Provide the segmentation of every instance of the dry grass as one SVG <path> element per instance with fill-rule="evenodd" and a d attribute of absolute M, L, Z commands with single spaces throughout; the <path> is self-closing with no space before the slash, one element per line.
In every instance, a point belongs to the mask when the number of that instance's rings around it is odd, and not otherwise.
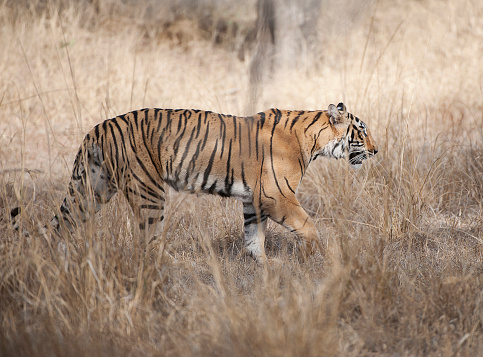
<path fill-rule="evenodd" d="M 381 152 L 359 172 L 351 171 L 344 162 L 321 161 L 313 164 L 299 191 L 300 200 L 316 221 L 327 253 L 300 265 L 294 256 L 293 236 L 275 224 L 269 224 L 267 251 L 273 263 L 264 270 L 243 254 L 241 205 L 236 201 L 171 193 L 167 207 L 166 240 L 154 245 L 146 255 L 140 251 L 131 213 L 123 198 L 117 198 L 74 235 L 61 237 L 62 244 L 49 248 L 43 237 L 20 238 L 9 226 L 8 211 L 17 205 L 24 205 L 23 228 L 33 231 L 58 207 L 66 187 L 74 155 L 85 132 L 100 120 L 145 106 L 207 109 L 234 114 L 245 114 L 248 82 L 248 63 L 240 61 L 236 50 L 243 32 L 217 43 L 212 35 L 216 28 L 202 25 L 182 11 L 189 2 L 147 2 L 143 6 L 107 1 L 86 2 L 57 1 L 57 7 L 44 2 L 5 2 L 0 5 L 0 212 L 0 355 L 225 355 L 410 356 L 477 356 L 483 351 L 483 145 L 483 75 L 480 64 L 483 53 L 483 7 L 480 1 L 381 1 L 366 8 L 345 8 L 356 27 L 330 25 L 316 64 L 274 77 L 263 89 L 258 108 L 319 109 L 341 100 L 370 126 Z M 209 1 L 197 3 L 196 11 L 209 14 L 204 18 L 236 20 L 245 31 L 256 16 L 247 4 L 228 6 Z"/>

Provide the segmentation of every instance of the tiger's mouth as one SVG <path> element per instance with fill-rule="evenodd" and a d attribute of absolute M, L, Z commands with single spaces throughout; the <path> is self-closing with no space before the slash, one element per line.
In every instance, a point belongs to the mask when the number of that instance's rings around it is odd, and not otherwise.
<path fill-rule="evenodd" d="M 368 156 L 366 152 L 364 151 L 355 151 L 349 153 L 349 163 L 353 168 L 358 169 L 362 166 L 362 162 L 367 159 L 368 159 Z"/>

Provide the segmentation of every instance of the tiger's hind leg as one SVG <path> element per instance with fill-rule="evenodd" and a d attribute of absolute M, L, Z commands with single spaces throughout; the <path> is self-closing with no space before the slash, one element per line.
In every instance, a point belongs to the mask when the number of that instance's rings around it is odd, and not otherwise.
<path fill-rule="evenodd" d="M 50 224 L 39 228 L 38 234 L 45 236 L 49 227 L 59 233 L 64 231 L 72 233 L 79 222 L 85 222 L 88 218 L 99 210 L 102 204 L 107 203 L 117 191 L 117 186 L 113 179 L 109 169 L 104 162 L 102 150 L 95 143 L 91 144 L 87 147 L 83 146 L 79 151 L 76 158 L 71 178 L 68 187 L 68 191 L 60 207 L 60 212 L 51 219 Z M 21 207 L 16 207 L 11 212 L 12 225 L 15 230 L 19 230 Z M 29 236 L 29 232 L 24 231 L 21 235 Z"/>
<path fill-rule="evenodd" d="M 162 236 L 164 227 L 164 218 L 165 190 L 162 184 L 154 184 L 148 185 L 145 182 L 151 182 L 147 180 L 144 182 L 131 176 L 124 187 L 125 195 L 132 209 L 139 226 L 141 235 L 140 242 L 145 249 L 148 244 Z"/>
<path fill-rule="evenodd" d="M 78 222 L 85 222 L 92 215 L 99 211 L 102 204 L 108 203 L 117 191 L 117 186 L 110 172 L 112 171 L 107 167 L 103 157 L 102 150 L 95 144 L 91 144 L 85 152 L 81 149 L 77 155 L 67 193 L 60 208 L 60 216 L 56 215 L 50 222 L 51 226 L 58 231 L 66 227 L 71 233 Z"/>
<path fill-rule="evenodd" d="M 267 259 L 264 246 L 267 221 L 267 216 L 260 213 L 262 212 L 256 210 L 253 204 L 247 203 L 243 203 L 244 225 L 244 230 L 245 246 L 248 253 L 259 263 L 263 264 L 267 262 Z"/>

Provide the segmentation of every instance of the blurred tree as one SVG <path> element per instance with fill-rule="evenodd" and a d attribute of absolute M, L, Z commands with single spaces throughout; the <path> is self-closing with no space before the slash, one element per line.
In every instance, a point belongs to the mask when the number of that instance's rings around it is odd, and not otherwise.
<path fill-rule="evenodd" d="M 256 108 L 256 103 L 259 96 L 259 84 L 271 76 L 275 71 L 287 69 L 294 69 L 306 64 L 313 58 L 313 54 L 317 52 L 316 47 L 318 43 L 318 21 L 321 5 L 321 0 L 257 0 L 257 35 L 256 46 L 250 64 L 250 91 L 247 111 L 252 113 Z"/>

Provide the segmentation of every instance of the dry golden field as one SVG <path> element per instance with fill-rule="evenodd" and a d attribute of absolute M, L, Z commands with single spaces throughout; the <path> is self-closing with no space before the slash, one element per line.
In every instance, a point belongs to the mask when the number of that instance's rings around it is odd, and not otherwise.
<path fill-rule="evenodd" d="M 271 263 L 263 268 L 244 255 L 242 204 L 234 200 L 169 192 L 164 239 L 142 252 L 130 209 L 122 196 L 114 198 L 95 218 L 80 226 L 76 234 L 63 236 L 61 246 L 51 246 L 35 231 L 58 209 L 67 186 L 74 157 L 85 133 L 102 120 L 142 107 L 203 109 L 238 115 L 247 115 L 249 49 L 241 61 L 242 41 L 256 20 L 255 1 L 154 1 L 79 0 L 31 1 L 0 1 L 0 356 L 371 356 L 483 356 L 483 2 L 479 0 L 383 0 L 368 3 L 346 0 L 332 6 L 325 0 L 328 15 L 320 18 L 320 53 L 305 53 L 301 67 L 279 73 L 262 85 L 257 109 L 324 109 L 341 101 L 368 124 L 381 150 L 358 171 L 351 170 L 346 162 L 321 159 L 313 163 L 297 194 L 316 223 L 326 252 L 300 264 L 294 255 L 294 237 L 282 227 L 269 223 L 266 246 Z M 22 228 L 34 233 L 26 238 L 13 231 L 8 218 L 11 208 L 22 205 Z M 237 25 L 237 31 L 227 31 L 219 41 L 214 34 L 217 19 Z"/>

